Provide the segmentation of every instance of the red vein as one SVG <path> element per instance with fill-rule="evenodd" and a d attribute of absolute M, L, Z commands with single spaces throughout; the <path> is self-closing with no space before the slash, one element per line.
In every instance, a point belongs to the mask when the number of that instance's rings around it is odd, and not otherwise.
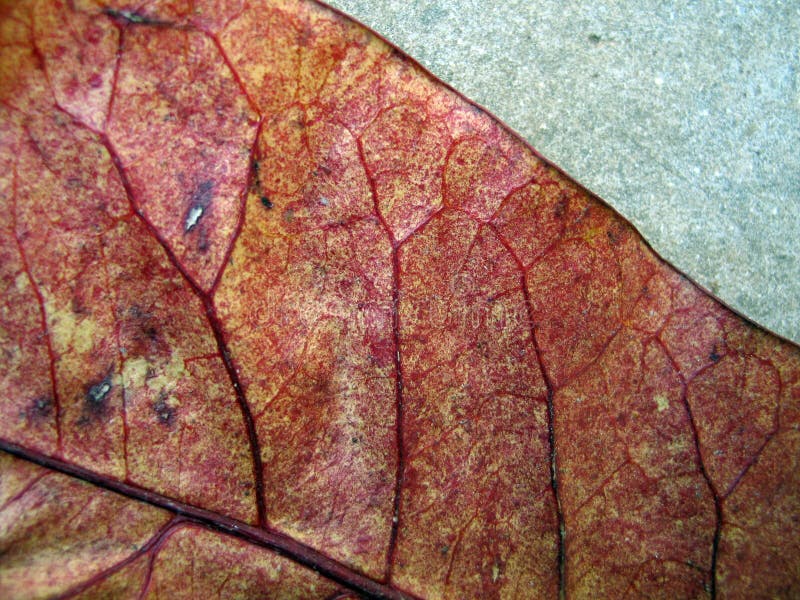
<path fill-rule="evenodd" d="M 258 525 L 264 525 L 267 521 L 264 489 L 263 470 L 260 447 L 254 420 L 230 352 L 224 339 L 221 325 L 211 298 L 192 278 L 183 267 L 168 244 L 161 236 L 155 227 L 139 209 L 135 202 L 132 187 L 120 159 L 107 136 L 101 135 L 100 140 L 107 150 L 118 173 L 132 210 L 163 249 L 169 261 L 190 287 L 203 304 L 204 311 L 218 348 L 218 352 L 233 388 L 247 432 L 253 465 L 253 472 L 258 520 Z"/>
<path fill-rule="evenodd" d="M 158 549 L 177 525 L 185 521 L 179 517 L 173 517 L 154 534 L 145 544 L 122 560 L 94 575 L 59 595 L 54 598 L 58 600 L 64 600 L 78 595 L 101 582 L 107 579 L 130 564 L 134 562 L 142 556 Z"/>
<path fill-rule="evenodd" d="M 545 366 L 541 349 L 538 342 L 536 331 L 537 327 L 533 312 L 532 304 L 527 285 L 524 265 L 504 237 L 499 234 L 494 226 L 490 224 L 489 226 L 495 234 L 500 242 L 515 262 L 521 273 L 520 285 L 522 290 L 530 330 L 531 340 L 534 347 L 535 356 L 546 387 L 548 442 L 550 454 L 550 484 L 554 499 L 558 524 L 558 540 L 557 563 L 559 599 L 563 600 L 567 597 L 566 588 L 566 528 L 559 490 L 557 456 L 555 433 L 555 419 L 554 398 L 555 388 Z"/>
<path fill-rule="evenodd" d="M 715 514 L 715 525 L 711 551 L 711 560 L 708 591 L 711 600 L 716 599 L 716 586 L 718 553 L 723 519 L 722 510 L 722 500 L 705 466 L 701 453 L 698 429 L 688 400 L 687 387 L 684 381 L 682 385 L 681 400 L 688 417 L 693 438 L 698 467 L 703 478 L 712 494 Z M 672 358 L 668 353 L 668 358 L 672 363 Z M 673 368 L 678 367 L 674 363 Z"/>
<path fill-rule="evenodd" d="M 0 513 L 6 510 L 10 506 L 18 501 L 30 491 L 47 473 L 40 473 L 32 479 L 20 490 L 4 502 L 0 507 Z"/>
<path fill-rule="evenodd" d="M 554 387 L 544 363 L 541 349 L 536 336 L 536 323 L 534 317 L 531 301 L 524 272 L 521 278 L 521 285 L 530 324 L 531 339 L 533 344 L 535 353 L 547 391 L 547 411 L 548 441 L 550 452 L 550 481 L 555 503 L 558 525 L 558 554 L 557 552 L 559 598 L 563 600 L 566 596 L 566 529 L 559 491 L 557 456 L 555 430 Z"/>
<path fill-rule="evenodd" d="M 174 517 L 171 523 L 171 527 L 165 528 L 164 533 L 158 536 L 151 549 L 144 580 L 139 590 L 138 600 L 143 600 L 147 595 L 151 584 L 155 561 L 162 547 L 179 525 L 187 521 L 180 517 Z"/>
<path fill-rule="evenodd" d="M 224 63 L 228 69 L 233 79 L 248 103 L 252 111 L 256 114 L 260 116 L 260 112 L 257 103 L 252 97 L 248 91 L 247 87 L 244 82 L 237 69 L 235 69 L 232 61 L 228 55 L 217 35 L 211 33 L 203 30 L 202 32 L 211 39 Z"/>
<path fill-rule="evenodd" d="M 229 243 L 225 252 L 219 269 L 209 289 L 209 295 L 213 295 L 216 291 L 227 267 L 230 263 L 234 249 L 244 227 L 246 216 L 246 206 L 248 194 L 257 176 L 255 170 L 252 166 L 256 158 L 258 141 L 261 135 L 262 128 L 264 121 L 263 117 L 260 117 L 254 133 L 253 142 L 250 149 L 248 160 L 248 172 L 246 180 L 239 199 L 239 211 L 236 223 Z"/>
<path fill-rule="evenodd" d="M 400 516 L 401 496 L 405 471 L 404 424 L 404 411 L 403 380 L 401 364 L 399 324 L 399 279 L 400 273 L 398 251 L 396 247 L 392 251 L 392 326 L 393 342 L 395 350 L 393 357 L 395 374 L 396 426 L 397 463 L 391 529 L 387 559 L 386 582 L 391 581 L 392 568 L 394 564 L 394 557 L 396 550 Z"/>
<path fill-rule="evenodd" d="M 387 559 L 385 580 L 390 583 L 396 554 L 400 516 L 402 489 L 404 481 L 406 456 L 404 445 L 404 392 L 400 345 L 399 289 L 400 283 L 399 245 L 379 208 L 377 186 L 375 180 L 368 166 L 361 138 L 354 135 L 359 157 L 369 184 L 375 213 L 391 244 L 392 278 L 392 333 L 394 350 L 393 361 L 395 376 L 395 421 L 397 460 L 391 526 Z"/>
<path fill-rule="evenodd" d="M 56 357 L 47 321 L 47 314 L 44 297 L 34 278 L 28 261 L 26 252 L 17 232 L 17 214 L 18 178 L 17 164 L 14 162 L 13 173 L 13 204 L 11 212 L 11 218 L 12 234 L 27 278 L 37 299 L 37 303 L 40 315 L 40 322 L 48 355 L 50 383 L 54 408 L 54 416 L 57 439 L 57 447 L 59 454 L 63 453 L 61 419 L 61 404 L 57 386 L 56 369 Z"/>
<path fill-rule="evenodd" d="M 257 527 L 229 517 L 167 497 L 161 494 L 110 478 L 84 468 L 26 448 L 4 439 L 0 438 L 0 450 L 16 457 L 132 499 L 160 508 L 209 528 L 271 550 L 340 584 L 369 598 L 392 600 L 408 600 L 414 597 L 368 577 L 300 542 L 269 527 Z"/>
<path fill-rule="evenodd" d="M 722 510 L 722 499 L 705 465 L 701 451 L 699 432 L 688 398 L 688 384 L 680 368 L 667 347 L 660 338 L 656 337 L 655 341 L 662 349 L 675 373 L 677 373 L 681 383 L 681 402 L 687 415 L 695 451 L 698 469 L 712 495 L 715 514 L 715 525 L 711 551 L 711 560 L 708 591 L 711 600 L 715 600 L 716 594 L 717 564 L 723 517 Z"/>

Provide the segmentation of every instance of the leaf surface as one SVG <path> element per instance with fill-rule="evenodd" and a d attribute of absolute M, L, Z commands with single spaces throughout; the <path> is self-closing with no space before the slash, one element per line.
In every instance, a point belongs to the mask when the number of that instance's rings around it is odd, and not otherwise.
<path fill-rule="evenodd" d="M 420 67 L 357 24 L 312 2 L 173 1 L 101 6 L 93 2 L 28 2 L 2 7 L 0 78 L 0 251 L 2 375 L 0 382 L 0 594 L 4 597 L 344 597 L 351 593 L 379 597 L 790 597 L 800 592 L 800 411 L 800 352 L 734 315 L 660 260 L 626 221 L 546 162 L 489 115 L 428 76 Z"/>

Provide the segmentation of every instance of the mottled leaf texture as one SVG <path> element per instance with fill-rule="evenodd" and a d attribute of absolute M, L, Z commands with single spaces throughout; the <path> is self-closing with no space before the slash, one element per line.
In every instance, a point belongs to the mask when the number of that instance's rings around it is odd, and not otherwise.
<path fill-rule="evenodd" d="M 0 598 L 796 598 L 800 596 L 800 351 L 733 314 L 659 259 L 625 220 L 547 163 L 499 123 L 362 27 L 312 1 L 252 0 L 29 1 L 0 4 L 0 451 Z"/>

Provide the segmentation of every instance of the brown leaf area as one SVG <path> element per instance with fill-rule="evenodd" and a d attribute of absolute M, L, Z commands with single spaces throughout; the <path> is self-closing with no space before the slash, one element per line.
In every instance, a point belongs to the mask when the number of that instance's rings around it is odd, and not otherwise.
<path fill-rule="evenodd" d="M 51 0 L 0 4 L 0 451 L 0 597 L 171 598 L 492 598 L 792 598 L 800 593 L 800 351 L 732 314 L 659 259 L 625 220 L 538 157 L 512 133 L 363 28 L 315 2 L 221 0 L 114 3 Z"/>

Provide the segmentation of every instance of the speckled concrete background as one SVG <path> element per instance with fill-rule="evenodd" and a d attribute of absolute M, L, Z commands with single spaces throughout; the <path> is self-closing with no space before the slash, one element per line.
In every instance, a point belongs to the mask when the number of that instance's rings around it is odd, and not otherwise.
<path fill-rule="evenodd" d="M 359 19 L 408 52 L 438 76 L 504 120 L 543 154 L 630 219 L 661 255 L 729 305 L 772 330 L 800 343 L 800 2 L 762 2 L 690 1 L 666 3 L 655 0 L 599 1 L 515 0 L 494 4 L 469 0 L 406 3 L 396 0 L 335 0 L 332 4 Z"/>

